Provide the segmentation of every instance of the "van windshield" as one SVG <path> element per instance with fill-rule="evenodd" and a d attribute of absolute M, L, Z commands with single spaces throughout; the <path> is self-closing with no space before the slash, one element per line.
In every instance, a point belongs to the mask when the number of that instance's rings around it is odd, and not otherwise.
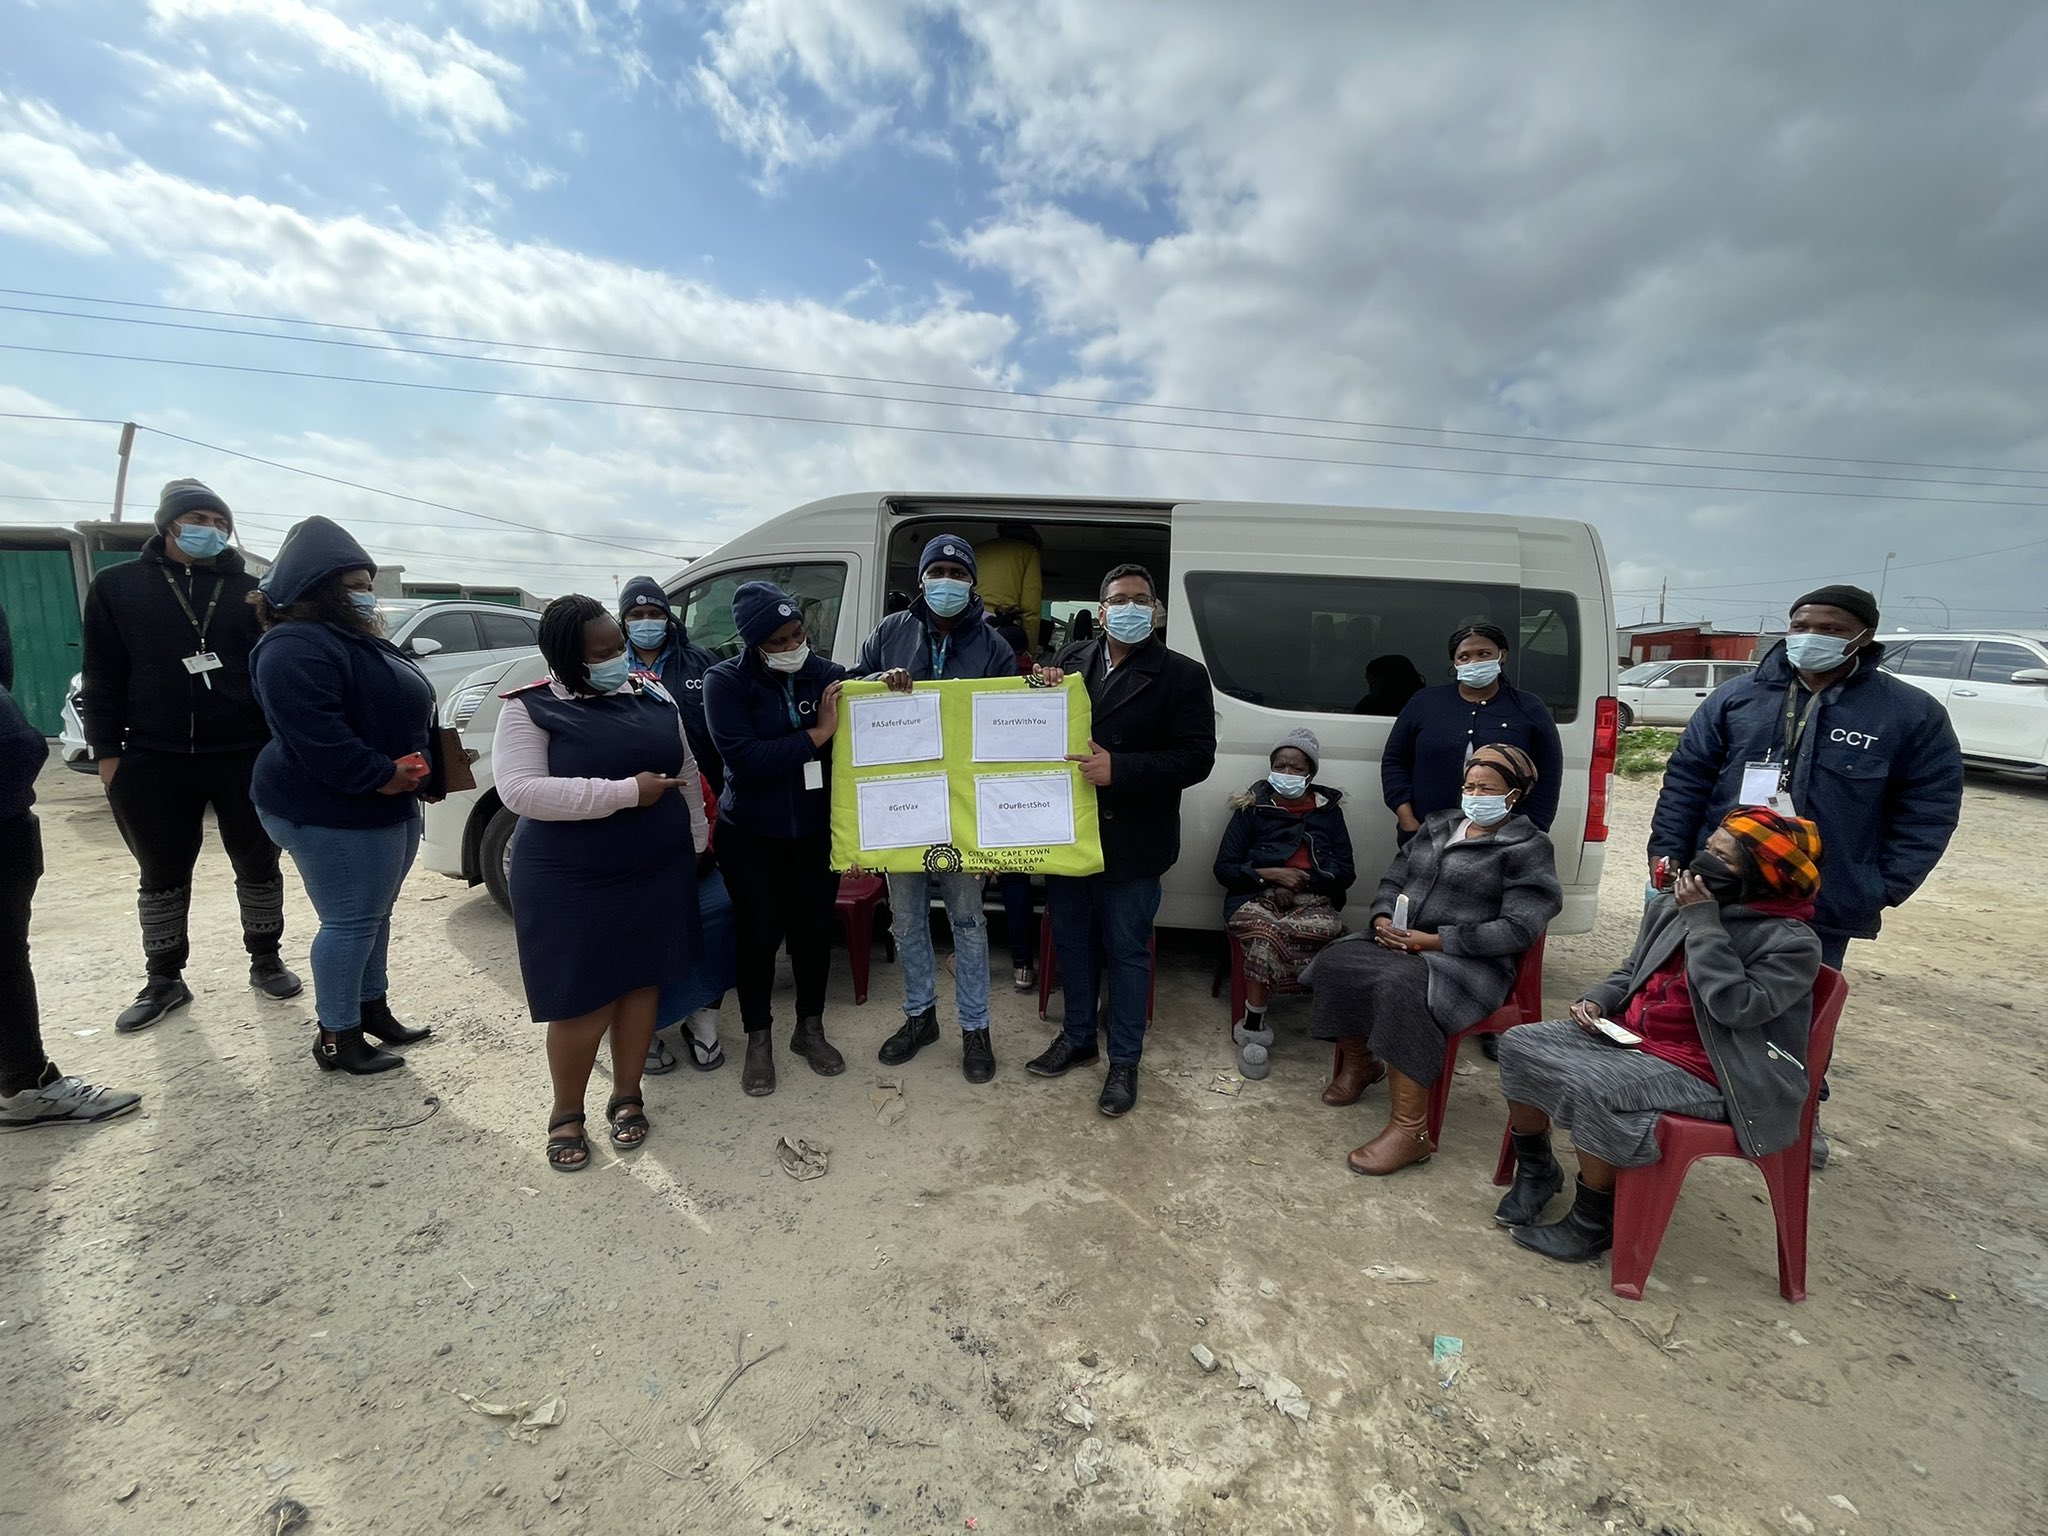
<path fill-rule="evenodd" d="M 1187 575 L 1193 622 L 1216 688 L 1246 702 L 1286 711 L 1394 716 L 1421 687 L 1452 680 L 1447 641 L 1456 627 L 1471 622 L 1493 623 L 1515 638 L 1507 668 L 1509 681 L 1542 699 L 1560 724 L 1577 718 L 1581 645 L 1578 601 L 1572 593 L 1495 585 L 1270 573 L 1198 572 Z"/>

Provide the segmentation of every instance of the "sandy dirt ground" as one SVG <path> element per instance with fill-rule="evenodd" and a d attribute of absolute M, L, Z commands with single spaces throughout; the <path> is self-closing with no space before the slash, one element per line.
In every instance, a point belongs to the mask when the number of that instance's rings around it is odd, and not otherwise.
<path fill-rule="evenodd" d="M 2048 1215 L 2039 1003 L 2048 791 L 1977 777 L 1949 860 L 1876 945 L 1856 945 L 1828 1123 L 1839 1157 L 1816 1184 L 1809 1303 L 1782 1303 L 1761 1179 L 1736 1162 L 1695 1169 L 1643 1304 L 1613 1298 L 1604 1267 L 1557 1268 L 1517 1249 L 1489 1221 L 1502 1108 L 1492 1066 L 1468 1052 L 1438 1158 L 1384 1183 L 1350 1176 L 1341 1159 L 1384 1119 L 1384 1091 L 1342 1112 L 1318 1103 L 1327 1055 L 1304 1039 L 1305 1006 L 1282 1002 L 1273 1076 L 1231 1096 L 1211 1089 L 1230 1061 L 1208 974 L 1214 939 L 1168 938 L 1138 1112 L 1118 1123 L 1095 1113 L 1096 1074 L 1042 1083 L 1021 1070 L 1048 1035 L 1029 1000 L 998 990 L 996 1083 L 966 1086 L 950 1038 L 895 1075 L 872 1058 L 897 1016 L 898 972 L 878 958 L 873 998 L 856 1009 L 841 958 L 828 1023 L 853 1065 L 828 1081 L 786 1058 L 776 1096 L 744 1099 L 736 1068 L 650 1080 L 651 1141 L 570 1179 L 544 1166 L 541 1032 L 524 1020 L 509 925 L 483 894 L 420 872 L 400 900 L 393 1002 L 437 1030 L 402 1072 L 360 1082 L 315 1072 L 306 1001 L 272 1005 L 247 991 L 218 847 L 203 864 L 192 1009 L 134 1039 L 110 1029 L 136 982 L 131 870 L 93 781 L 53 769 L 42 784 L 49 866 L 34 928 L 49 1048 L 67 1069 L 145 1093 L 143 1112 L 105 1126 L 0 1137 L 0 1531 L 250 1533 L 281 1497 L 303 1504 L 310 1532 L 1366 1532 L 1971 1533 L 2048 1531 Z M 1639 908 L 1641 847 L 1655 781 L 1622 784 L 1600 932 L 1552 942 L 1546 992 L 1557 1009 L 1624 954 Z M 492 1404 L 563 1402 L 560 1424 L 526 1430 L 472 1411 L 462 1393 Z M 773 1155 L 781 1134 L 828 1146 L 830 1173 L 797 1183 Z M 313 920 L 294 882 L 289 957 L 302 969 Z M 900 1077 L 904 1109 L 893 1121 L 875 1099 L 878 1077 Z M 1457 1373 L 1431 1363 L 1435 1335 L 1464 1341 Z M 1227 1363 L 1206 1375 L 1189 1353 L 1199 1343 Z M 738 1348 L 754 1365 L 723 1393 Z"/>

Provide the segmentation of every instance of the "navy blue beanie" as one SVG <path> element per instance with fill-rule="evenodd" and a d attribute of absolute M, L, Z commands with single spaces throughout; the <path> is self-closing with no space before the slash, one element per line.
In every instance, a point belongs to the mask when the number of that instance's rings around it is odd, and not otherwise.
<path fill-rule="evenodd" d="M 174 523 L 187 512 L 204 510 L 213 512 L 227 518 L 232 529 L 233 515 L 225 501 L 209 487 L 199 480 L 187 478 L 169 481 L 162 489 L 153 523 L 159 532 L 167 534 Z"/>
<path fill-rule="evenodd" d="M 298 601 L 327 578 L 348 570 L 366 569 L 374 576 L 378 567 L 360 544 L 341 526 L 322 516 L 311 517 L 294 526 L 287 534 L 272 565 L 259 584 L 272 606 L 282 609 Z"/>
<path fill-rule="evenodd" d="M 918 571 L 920 579 L 927 568 L 936 561 L 943 559 L 960 563 L 970 571 L 970 577 L 978 582 L 978 567 L 972 546 L 964 539 L 952 534 L 941 534 L 931 539 L 925 547 L 919 560 Z"/>
<path fill-rule="evenodd" d="M 627 612 L 634 607 L 650 603 L 662 609 L 666 617 L 672 620 L 676 617 L 668 595 L 653 577 L 639 576 L 627 581 L 621 592 L 617 614 L 622 623 Z"/>
<path fill-rule="evenodd" d="M 795 600 L 773 583 L 756 581 L 744 584 L 735 591 L 732 601 L 733 620 L 740 637 L 748 647 L 758 647 L 791 621 L 803 617 Z"/>

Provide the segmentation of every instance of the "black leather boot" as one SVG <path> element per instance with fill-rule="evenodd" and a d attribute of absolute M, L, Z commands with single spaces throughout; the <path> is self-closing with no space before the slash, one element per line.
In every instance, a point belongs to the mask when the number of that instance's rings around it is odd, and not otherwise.
<path fill-rule="evenodd" d="M 1563 1170 L 1554 1157 L 1549 1132 L 1513 1133 L 1517 1162 L 1514 1182 L 1494 1212 L 1494 1220 L 1503 1227 L 1519 1227 L 1534 1223 L 1563 1186 Z"/>
<path fill-rule="evenodd" d="M 816 1074 L 827 1077 L 839 1075 L 846 1069 L 842 1054 L 826 1039 L 822 1017 L 799 1018 L 792 1036 L 790 1047 L 793 1053 L 805 1059 Z"/>
<path fill-rule="evenodd" d="M 413 1044 L 430 1037 L 432 1033 L 431 1026 L 410 1027 L 403 1024 L 392 1012 L 385 997 L 362 999 L 360 1003 L 360 1020 L 363 1033 L 387 1045 L 404 1046 Z"/>
<path fill-rule="evenodd" d="M 314 1059 L 323 1071 L 341 1070 L 352 1075 L 370 1075 L 397 1069 L 404 1065 L 404 1058 L 376 1048 L 367 1041 L 361 1028 L 338 1032 L 320 1031 L 313 1049 Z"/>
<path fill-rule="evenodd" d="M 1094 1041 L 1085 1046 L 1077 1046 L 1063 1034 L 1055 1038 L 1045 1051 L 1027 1063 L 1026 1069 L 1030 1074 L 1042 1077 L 1057 1077 L 1075 1067 L 1096 1063 L 1100 1058 L 1099 1044 Z"/>
<path fill-rule="evenodd" d="M 776 1090 L 776 1069 L 773 1055 L 771 1031 L 764 1028 L 746 1033 L 747 1047 L 741 1077 L 742 1090 L 749 1096 L 768 1096 Z"/>
<path fill-rule="evenodd" d="M 895 1066 L 909 1062 L 924 1046 L 934 1043 L 940 1034 L 936 1008 L 928 1008 L 913 1016 L 907 1017 L 903 1026 L 884 1041 L 878 1052 L 878 1059 L 885 1065 Z"/>
<path fill-rule="evenodd" d="M 1590 1262 L 1611 1249 L 1613 1241 L 1613 1190 L 1597 1191 L 1578 1180 L 1573 1207 L 1560 1222 L 1547 1226 L 1519 1226 L 1510 1234 L 1519 1245 L 1567 1264 Z"/>

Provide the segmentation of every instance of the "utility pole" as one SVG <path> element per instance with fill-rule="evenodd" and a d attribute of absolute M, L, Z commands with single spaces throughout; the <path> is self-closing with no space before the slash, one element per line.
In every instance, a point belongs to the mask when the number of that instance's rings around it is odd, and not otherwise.
<path fill-rule="evenodd" d="M 119 461 L 113 502 L 112 521 L 118 523 L 122 521 L 126 482 L 128 475 L 132 446 L 137 428 L 134 422 L 125 422 L 122 428 L 117 451 Z"/>
<path fill-rule="evenodd" d="M 1881 611 L 1888 578 L 1890 564 L 1896 557 L 1896 552 L 1887 551 L 1884 558 L 1884 564 L 1881 574 L 1880 587 L 1878 595 L 1878 604 Z"/>
<path fill-rule="evenodd" d="M 1664 623 L 1666 618 L 1666 597 L 1668 593 L 1668 575 L 1660 585 L 1660 594 L 1658 610 L 1660 624 Z"/>

